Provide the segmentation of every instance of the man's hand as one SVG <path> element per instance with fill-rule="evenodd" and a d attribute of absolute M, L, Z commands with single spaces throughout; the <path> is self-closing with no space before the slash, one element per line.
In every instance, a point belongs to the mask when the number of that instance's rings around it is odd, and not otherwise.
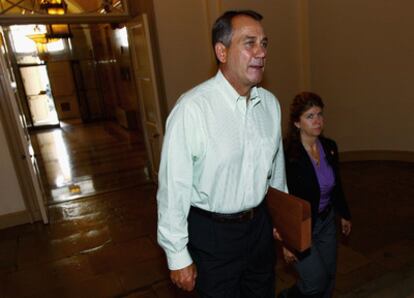
<path fill-rule="evenodd" d="M 348 236 L 350 234 L 352 226 L 351 221 L 347 220 L 343 218 L 341 218 L 341 223 L 342 233 L 346 236 Z"/>
<path fill-rule="evenodd" d="M 192 291 L 194 288 L 197 275 L 197 271 L 194 262 L 193 264 L 178 270 L 171 270 L 170 273 L 170 277 L 172 281 L 177 287 L 186 291 Z"/>

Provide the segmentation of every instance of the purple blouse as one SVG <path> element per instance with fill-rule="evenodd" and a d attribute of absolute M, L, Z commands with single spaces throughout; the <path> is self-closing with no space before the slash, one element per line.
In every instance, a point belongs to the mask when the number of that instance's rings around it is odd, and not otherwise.
<path fill-rule="evenodd" d="M 320 188 L 320 195 L 319 212 L 323 211 L 329 203 L 331 198 L 330 194 L 332 190 L 335 185 L 335 178 L 334 173 L 332 168 L 329 164 L 326 158 L 325 152 L 318 138 L 317 145 L 319 150 L 320 158 L 320 162 L 319 167 L 316 161 L 309 155 L 310 158 L 314 167 Z"/>

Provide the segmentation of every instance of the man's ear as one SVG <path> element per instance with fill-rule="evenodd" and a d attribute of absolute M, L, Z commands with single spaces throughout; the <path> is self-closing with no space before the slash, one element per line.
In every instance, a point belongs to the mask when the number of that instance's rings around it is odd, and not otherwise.
<path fill-rule="evenodd" d="M 222 43 L 221 42 L 217 42 L 214 47 L 216 56 L 220 63 L 226 63 L 227 61 L 227 50 L 226 46 Z"/>

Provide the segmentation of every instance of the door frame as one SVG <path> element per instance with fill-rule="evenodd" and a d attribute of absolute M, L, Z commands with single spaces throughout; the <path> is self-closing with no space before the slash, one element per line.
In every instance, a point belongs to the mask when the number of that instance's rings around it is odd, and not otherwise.
<path fill-rule="evenodd" d="M 12 75 L 8 66 L 5 55 L 10 53 L 6 53 L 0 56 L 0 99 L 0 111 L 3 125 L 5 129 L 6 138 L 11 152 L 15 152 L 12 157 L 21 190 L 23 194 L 24 203 L 30 218 L 31 222 L 41 219 L 45 224 L 49 222 L 48 218 L 47 209 L 45 203 L 45 197 L 38 173 L 36 173 L 35 164 L 35 155 L 31 147 L 28 130 L 23 113 L 20 108 L 16 99 L 18 95 L 17 89 L 13 90 L 12 85 Z M 4 41 L 3 32 L 1 36 Z"/>
<path fill-rule="evenodd" d="M 155 160 L 158 160 L 153 156 L 153 152 L 151 145 L 150 138 L 157 138 L 160 145 L 160 150 L 163 141 L 165 120 L 165 110 L 160 100 L 160 96 L 162 91 L 161 86 L 161 74 L 157 70 L 157 66 L 154 54 L 154 46 L 152 38 L 152 34 L 149 27 L 148 17 L 146 13 L 141 13 L 126 24 L 127 28 L 130 54 L 133 70 L 132 72 L 135 84 L 136 93 L 138 102 L 143 130 L 146 149 L 148 157 L 150 162 L 149 167 L 151 179 L 157 184 L 158 178 L 158 169 Z M 155 115 L 157 123 L 153 125 L 157 130 L 156 134 L 152 136 L 147 128 L 148 124 L 144 101 L 142 97 L 142 92 L 140 87 L 139 76 L 137 72 L 138 67 L 137 54 L 137 50 L 133 42 L 133 37 L 130 31 L 136 26 L 143 26 L 145 36 L 148 49 L 148 56 L 150 69 L 150 73 L 154 95 L 154 104 L 156 111 L 156 115 Z M 161 152 L 158 153 L 160 156 Z"/>

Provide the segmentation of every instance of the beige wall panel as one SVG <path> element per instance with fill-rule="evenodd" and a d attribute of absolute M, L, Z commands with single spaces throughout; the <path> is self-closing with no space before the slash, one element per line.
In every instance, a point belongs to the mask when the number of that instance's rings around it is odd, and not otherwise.
<path fill-rule="evenodd" d="M 326 117 L 327 125 L 326 134 L 338 140 L 341 151 L 380 150 L 414 151 L 414 146 L 412 112 L 414 108 L 414 99 L 412 90 L 414 63 L 414 40 L 413 36 L 414 20 L 413 16 L 414 2 L 409 0 L 390 1 L 382 0 L 359 1 L 355 0 L 341 1 L 330 1 L 315 0 L 309 1 L 310 13 L 311 82 L 313 90 L 321 94 L 326 102 Z"/>
<path fill-rule="evenodd" d="M 49 78 L 52 89 L 53 96 L 57 97 L 62 96 L 66 96 L 71 95 L 75 93 L 75 83 L 74 85 L 72 70 L 70 65 L 70 61 L 61 61 L 57 62 L 52 62 L 47 64 Z"/>
<path fill-rule="evenodd" d="M 2 164 L 0 168 L 0 216 L 6 214 L 20 212 L 25 210 L 24 200 L 20 188 L 10 152 L 9 147 L 7 144 L 6 138 L 3 126 L 0 121 L 0 159 Z"/>
<path fill-rule="evenodd" d="M 70 119 L 75 118 L 80 118 L 80 114 L 78 100 L 76 92 L 74 80 L 71 66 L 69 61 L 60 61 L 58 62 L 51 62 L 47 64 L 48 73 L 52 92 L 54 99 L 56 109 L 60 120 Z"/>
<path fill-rule="evenodd" d="M 160 52 L 161 67 L 165 86 L 165 92 L 169 111 L 172 108 L 175 102 L 182 93 L 205 80 L 211 76 L 214 64 L 211 53 L 210 36 L 209 36 L 207 15 L 205 11 L 203 1 L 185 0 L 173 0 L 169 1 L 161 0 L 154 0 L 154 5 L 157 33 Z"/>

